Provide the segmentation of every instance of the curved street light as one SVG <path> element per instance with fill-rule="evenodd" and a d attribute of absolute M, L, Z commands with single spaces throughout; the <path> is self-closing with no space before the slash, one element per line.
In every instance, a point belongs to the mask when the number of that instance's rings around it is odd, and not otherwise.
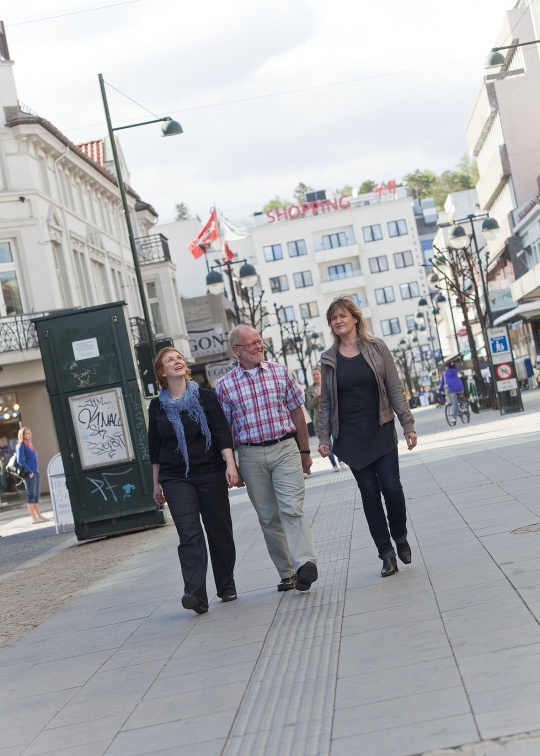
<path fill-rule="evenodd" d="M 232 265 L 241 262 L 245 263 L 240 268 L 238 277 L 242 286 L 248 289 L 253 288 L 256 284 L 258 280 L 258 275 L 254 266 L 245 260 L 229 260 L 222 262 L 216 261 L 206 276 L 206 284 L 210 294 L 217 295 L 223 294 L 225 287 L 225 283 L 223 277 L 217 268 L 224 268 L 229 279 L 230 289 L 236 317 L 238 323 L 240 323 L 240 311 L 236 294 L 232 269 Z"/>

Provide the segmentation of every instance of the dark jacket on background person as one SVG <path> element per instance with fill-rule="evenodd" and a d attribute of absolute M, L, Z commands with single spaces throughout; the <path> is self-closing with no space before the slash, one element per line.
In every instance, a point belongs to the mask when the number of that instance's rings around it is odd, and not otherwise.
<path fill-rule="evenodd" d="M 393 420 L 395 412 L 405 433 L 414 431 L 414 418 L 409 408 L 405 393 L 392 356 L 386 344 L 381 339 L 375 339 L 374 343 L 358 341 L 359 350 L 374 374 L 377 382 L 379 394 L 379 424 L 382 425 Z M 320 360 L 322 377 L 322 384 L 328 391 L 326 398 L 322 393 L 320 405 L 319 443 L 330 445 L 330 436 L 339 437 L 338 400 L 336 369 L 338 345 L 334 345 L 322 353 Z"/>

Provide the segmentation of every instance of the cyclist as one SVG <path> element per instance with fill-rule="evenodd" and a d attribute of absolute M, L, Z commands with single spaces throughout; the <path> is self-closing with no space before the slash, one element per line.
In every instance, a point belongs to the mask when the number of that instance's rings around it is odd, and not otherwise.
<path fill-rule="evenodd" d="M 445 390 L 450 397 L 452 421 L 452 425 L 455 425 L 457 421 L 458 409 L 458 394 L 464 391 L 464 386 L 458 374 L 458 370 L 454 362 L 447 362 L 445 365 L 445 370 L 441 378 L 439 387 L 439 391 Z"/>

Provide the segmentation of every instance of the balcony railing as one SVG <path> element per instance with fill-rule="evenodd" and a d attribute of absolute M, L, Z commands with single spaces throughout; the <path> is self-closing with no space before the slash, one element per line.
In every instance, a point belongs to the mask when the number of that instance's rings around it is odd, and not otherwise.
<path fill-rule="evenodd" d="M 0 318 L 0 353 L 23 351 L 38 348 L 38 338 L 32 319 L 49 314 L 47 311 L 40 313 L 35 313 L 19 315 L 10 317 Z"/>
<path fill-rule="evenodd" d="M 167 238 L 161 234 L 155 234 L 145 237 L 140 237 L 135 240 L 138 252 L 138 256 L 140 265 L 144 265 L 162 262 L 171 262 L 170 252 Z"/>
<path fill-rule="evenodd" d="M 129 325 L 134 344 L 138 344 L 142 342 L 148 342 L 148 334 L 146 324 L 144 319 L 136 316 L 137 317 L 129 317 Z"/>

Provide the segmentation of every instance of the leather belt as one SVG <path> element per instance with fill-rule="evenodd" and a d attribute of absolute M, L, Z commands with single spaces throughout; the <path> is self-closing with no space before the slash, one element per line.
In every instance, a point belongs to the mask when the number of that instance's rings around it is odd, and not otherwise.
<path fill-rule="evenodd" d="M 270 440 L 259 442 L 252 442 L 240 444 L 243 446 L 259 446 L 264 447 L 271 446 L 283 441 L 296 437 L 296 432 L 291 432 L 277 439 Z"/>

